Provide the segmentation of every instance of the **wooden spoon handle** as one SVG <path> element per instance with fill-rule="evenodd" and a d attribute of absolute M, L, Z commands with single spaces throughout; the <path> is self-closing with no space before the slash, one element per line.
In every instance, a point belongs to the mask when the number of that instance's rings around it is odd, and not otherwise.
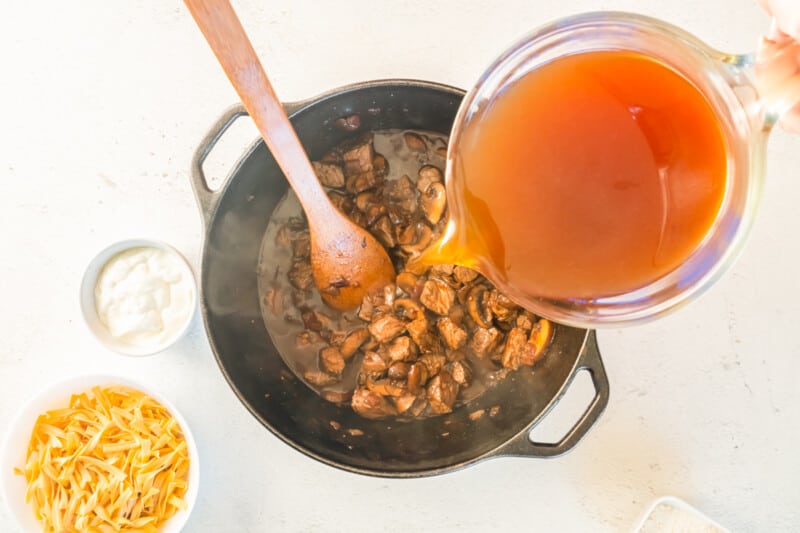
<path fill-rule="evenodd" d="M 307 156 L 236 14 L 228 0 L 184 0 L 194 19 L 205 37 L 277 162 L 304 206 L 309 220 L 312 211 L 316 217 L 334 208 L 318 181 Z"/>

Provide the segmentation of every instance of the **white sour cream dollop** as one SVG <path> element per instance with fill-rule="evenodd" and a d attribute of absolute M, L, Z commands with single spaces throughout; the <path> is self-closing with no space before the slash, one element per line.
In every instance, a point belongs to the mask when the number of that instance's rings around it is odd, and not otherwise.
<path fill-rule="evenodd" d="M 155 247 L 140 247 L 126 250 L 112 257 L 101 270 L 95 288 L 95 303 L 98 316 L 114 337 L 128 344 L 144 347 L 156 346 L 172 338 L 184 328 L 193 311 L 195 289 L 192 277 L 184 263 L 172 253 Z"/>

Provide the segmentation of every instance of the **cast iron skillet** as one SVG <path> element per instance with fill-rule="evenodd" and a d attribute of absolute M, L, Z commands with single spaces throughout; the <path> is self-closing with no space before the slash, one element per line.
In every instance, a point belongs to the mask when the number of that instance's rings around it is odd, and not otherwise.
<path fill-rule="evenodd" d="M 205 236 L 201 270 L 201 310 L 210 343 L 222 373 L 240 400 L 257 419 L 282 440 L 307 455 L 332 466 L 362 474 L 391 477 L 416 477 L 450 471 L 491 457 L 506 456 L 544 457 L 561 455 L 575 446 L 599 417 L 608 402 L 609 386 L 593 331 L 557 326 L 549 353 L 535 369 L 523 368 L 485 395 L 450 414 L 415 422 L 373 421 L 360 418 L 349 409 L 324 401 L 294 376 L 276 350 L 261 318 L 256 275 L 260 245 L 272 210 L 287 190 L 287 183 L 262 141 L 256 142 L 237 164 L 223 186 L 217 192 L 209 189 L 201 165 L 219 139 L 236 119 L 246 114 L 240 106 L 228 110 L 203 141 L 193 160 L 192 183 L 205 225 Z M 333 125 L 336 118 L 359 113 L 362 129 L 422 129 L 448 134 L 464 92 L 448 86 L 409 80 L 384 80 L 351 85 L 300 103 L 286 104 L 287 111 L 312 160 L 350 136 Z M 590 372 L 596 394 L 583 416 L 559 443 L 550 444 L 530 442 L 529 432 L 555 404 L 581 369 Z M 481 409 L 487 410 L 482 417 L 472 422 L 467 415 Z M 489 411 L 493 406 L 501 406 L 491 417 Z"/>

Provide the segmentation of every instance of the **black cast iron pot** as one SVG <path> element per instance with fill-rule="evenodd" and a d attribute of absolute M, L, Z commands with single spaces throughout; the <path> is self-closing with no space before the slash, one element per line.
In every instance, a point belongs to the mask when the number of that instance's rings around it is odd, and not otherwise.
<path fill-rule="evenodd" d="M 220 189 L 212 192 L 205 179 L 201 165 L 218 140 L 237 118 L 246 114 L 240 106 L 227 111 L 198 149 L 193 164 L 192 183 L 206 228 L 201 271 L 201 309 L 210 344 L 224 376 L 240 400 L 260 422 L 288 444 L 311 457 L 335 467 L 364 474 L 391 477 L 413 477 L 447 472 L 488 458 L 502 456 L 556 457 L 574 447 L 599 417 L 608 402 L 609 387 L 593 331 L 556 326 L 550 351 L 534 370 L 525 367 L 476 400 L 450 414 L 413 422 L 365 420 L 347 408 L 324 401 L 292 374 L 273 345 L 260 313 L 256 271 L 261 242 L 272 210 L 287 190 L 287 182 L 262 141 L 251 146 Z M 395 128 L 449 132 L 464 92 L 448 86 L 419 81 L 391 80 L 351 85 L 303 102 L 286 105 L 287 111 L 312 160 L 353 134 L 335 127 L 335 119 L 357 113 L 361 118 L 361 128 L 377 130 Z M 595 390 L 595 397 L 576 425 L 556 444 L 531 443 L 529 432 L 555 404 L 581 369 L 590 372 Z M 467 415 L 482 408 L 488 411 L 474 422 Z M 488 409 L 500 406 L 490 417 Z"/>

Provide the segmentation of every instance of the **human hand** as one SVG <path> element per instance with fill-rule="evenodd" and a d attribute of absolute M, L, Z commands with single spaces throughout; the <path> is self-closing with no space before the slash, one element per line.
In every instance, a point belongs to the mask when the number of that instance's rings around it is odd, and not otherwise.
<path fill-rule="evenodd" d="M 762 95 L 769 97 L 784 98 L 798 103 L 781 117 L 781 124 L 788 131 L 800 133 L 800 0 L 759 0 L 764 9 L 773 17 L 773 25 L 769 32 L 763 39 L 757 58 L 757 82 Z"/>

